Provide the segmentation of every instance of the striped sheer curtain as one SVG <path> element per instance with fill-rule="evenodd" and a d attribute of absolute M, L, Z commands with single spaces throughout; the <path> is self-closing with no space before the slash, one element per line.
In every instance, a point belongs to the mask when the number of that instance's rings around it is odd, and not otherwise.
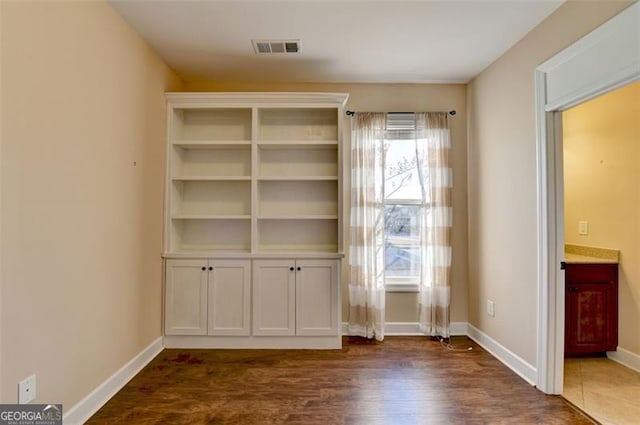
<path fill-rule="evenodd" d="M 348 329 L 349 334 L 382 340 L 384 336 L 385 294 L 385 257 L 384 253 L 385 235 L 384 197 L 385 139 L 399 136 L 391 131 L 387 131 L 387 121 L 385 113 L 356 113 L 352 119 L 351 148 L 351 214 L 350 219 L 351 241 L 349 255 L 351 270 L 349 286 L 349 297 L 350 311 Z M 415 140 L 416 169 L 421 189 L 421 196 L 419 217 L 420 253 L 419 291 L 419 323 L 421 331 L 428 335 L 450 337 L 450 299 L 452 204 L 452 170 L 449 159 L 451 146 L 447 113 L 416 113 L 413 129 L 408 135 Z"/>
<path fill-rule="evenodd" d="M 421 331 L 428 335 L 450 337 L 450 284 L 452 251 L 451 244 L 452 214 L 452 170 L 450 160 L 451 144 L 447 113 L 416 113 L 415 136 L 420 169 L 418 173 L 421 179 L 423 199 L 421 211 L 420 228 L 421 253 L 422 257 L 419 285 L 419 323 Z"/>
<path fill-rule="evenodd" d="M 385 295 L 384 278 L 384 143 L 386 124 L 386 113 L 357 113 L 352 117 L 351 148 L 351 204 L 350 227 L 351 238 L 349 256 L 350 267 L 349 298 L 350 311 L 347 334 L 380 340 L 384 338 Z"/>

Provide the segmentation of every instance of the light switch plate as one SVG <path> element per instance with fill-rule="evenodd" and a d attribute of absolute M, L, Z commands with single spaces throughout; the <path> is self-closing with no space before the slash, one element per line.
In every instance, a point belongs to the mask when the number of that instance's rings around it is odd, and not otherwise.
<path fill-rule="evenodd" d="M 493 301 L 489 300 L 487 302 L 487 314 L 492 317 L 495 317 L 495 305 Z"/>

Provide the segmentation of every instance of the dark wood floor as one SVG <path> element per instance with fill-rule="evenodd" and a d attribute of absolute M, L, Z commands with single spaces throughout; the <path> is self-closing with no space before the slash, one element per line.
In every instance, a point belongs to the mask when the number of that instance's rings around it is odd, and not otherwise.
<path fill-rule="evenodd" d="M 560 396 L 547 396 L 529 385 L 481 348 L 466 338 L 455 338 L 453 344 L 465 348 L 472 345 L 473 351 L 448 351 L 437 341 L 422 337 L 387 337 L 383 343 L 372 343 L 356 338 L 345 338 L 343 350 L 165 350 L 158 356 L 86 423 L 95 425 L 105 424 L 367 424 L 593 424 Z"/>

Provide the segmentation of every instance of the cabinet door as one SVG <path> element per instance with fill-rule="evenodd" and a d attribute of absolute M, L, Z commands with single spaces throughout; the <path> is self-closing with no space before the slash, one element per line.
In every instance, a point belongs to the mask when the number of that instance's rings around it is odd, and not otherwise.
<path fill-rule="evenodd" d="M 296 334 L 304 336 L 325 335 L 337 335 L 339 330 L 338 316 L 337 311 L 338 307 L 338 260 L 297 260 L 296 265 Z"/>
<path fill-rule="evenodd" d="M 250 273 L 250 260 L 211 260 L 209 264 L 214 269 L 209 272 L 208 291 L 208 335 L 246 336 L 250 334 L 250 292 L 251 288 Z"/>
<path fill-rule="evenodd" d="M 570 355 L 609 351 L 616 350 L 617 346 L 618 323 L 617 300 L 617 265 L 607 265 L 581 264 L 567 267 L 565 299 L 565 354 Z"/>
<path fill-rule="evenodd" d="M 255 260 L 253 264 L 253 334 L 259 336 L 289 336 L 295 334 L 295 265 L 293 260 Z"/>
<path fill-rule="evenodd" d="M 165 305 L 165 335 L 206 335 L 207 331 L 207 279 L 206 260 L 181 260 L 167 260 L 166 266 Z"/>

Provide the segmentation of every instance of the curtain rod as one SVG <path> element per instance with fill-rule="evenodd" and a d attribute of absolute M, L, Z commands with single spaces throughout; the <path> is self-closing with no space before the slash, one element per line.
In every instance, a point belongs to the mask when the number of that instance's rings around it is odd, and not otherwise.
<path fill-rule="evenodd" d="M 414 113 L 416 112 L 387 112 L 390 114 L 405 114 Z M 349 116 L 353 116 L 355 113 L 355 111 L 349 110 L 348 109 L 345 113 Z M 452 110 L 447 113 L 451 116 L 455 116 L 457 112 L 455 111 L 457 110 Z"/>

